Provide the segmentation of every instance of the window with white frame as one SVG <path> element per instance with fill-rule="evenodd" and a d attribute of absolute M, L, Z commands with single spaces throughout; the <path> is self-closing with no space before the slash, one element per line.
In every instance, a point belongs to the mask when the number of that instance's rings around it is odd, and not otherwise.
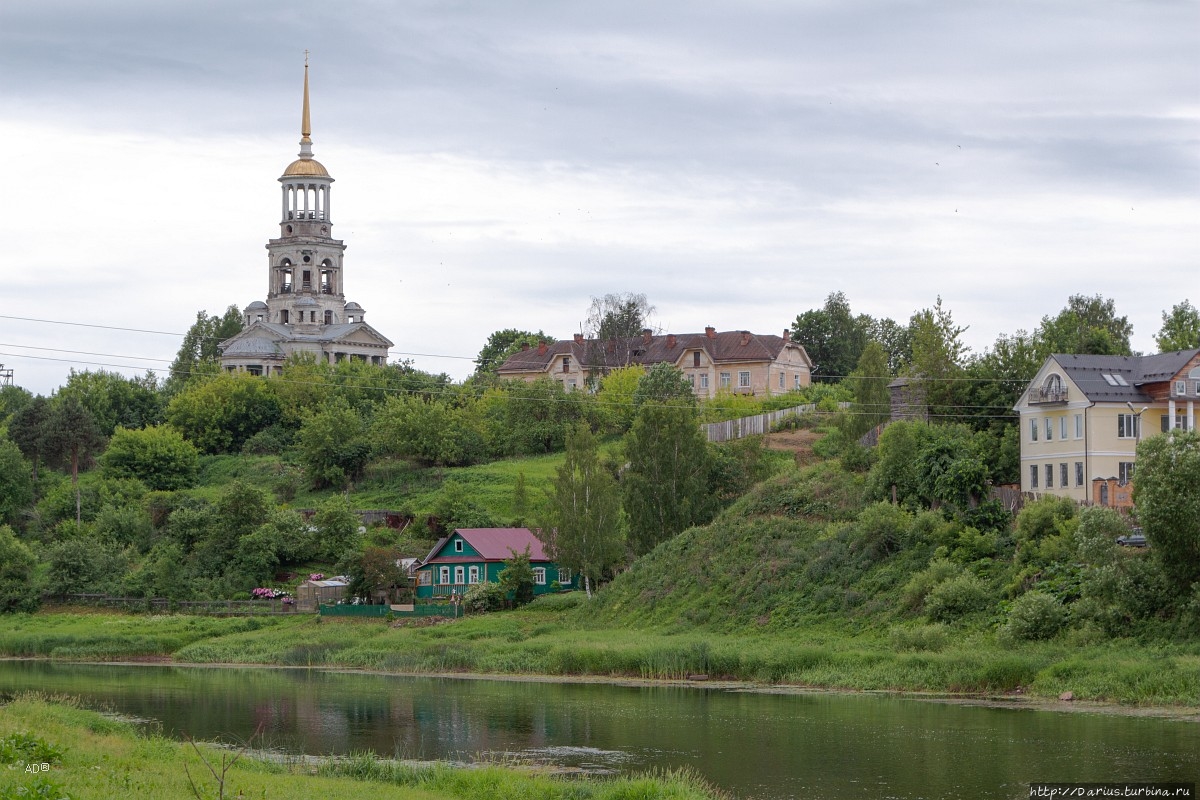
<path fill-rule="evenodd" d="M 739 388 L 749 388 L 751 384 L 750 379 L 751 371 L 739 371 Z"/>
<path fill-rule="evenodd" d="M 570 570 L 561 568 L 559 568 L 557 572 L 557 579 L 560 584 L 565 586 L 571 582 L 571 575 Z"/>
<path fill-rule="evenodd" d="M 731 384 L 731 372 L 720 372 L 720 378 L 719 385 L 721 389 L 730 388 Z"/>
<path fill-rule="evenodd" d="M 1177 413 L 1175 419 L 1176 422 L 1175 427 L 1182 431 L 1188 430 L 1188 417 L 1186 413 Z"/>
<path fill-rule="evenodd" d="M 476 565 L 473 565 L 468 568 L 468 583 L 472 584 L 476 584 L 480 582 L 480 567 Z"/>
<path fill-rule="evenodd" d="M 1118 466 L 1118 480 L 1120 484 L 1126 484 L 1132 481 L 1134 473 L 1135 462 L 1120 462 Z"/>
<path fill-rule="evenodd" d="M 1038 465 L 1030 465 L 1030 489 L 1035 489 L 1039 488 L 1039 469 Z"/>
<path fill-rule="evenodd" d="M 1137 414 L 1118 414 L 1118 438 L 1137 438 L 1139 429 L 1139 419 Z"/>
<path fill-rule="evenodd" d="M 439 576 L 438 583 L 443 585 L 450 584 L 450 568 L 447 566 L 443 566 L 439 568 Z"/>
<path fill-rule="evenodd" d="M 782 390 L 785 388 L 785 373 L 781 372 L 779 374 L 778 388 Z"/>
<path fill-rule="evenodd" d="M 1182 396 L 1186 395 L 1186 381 L 1175 381 L 1175 394 L 1178 396 Z"/>
<path fill-rule="evenodd" d="M 1031 418 L 1030 423 L 1030 442 L 1038 442 L 1039 420 L 1036 418 Z"/>
<path fill-rule="evenodd" d="M 801 376 L 797 373 L 794 377 L 794 388 L 798 390 L 801 388 Z M 1197 384 L 1200 386 L 1200 383 Z"/>
<path fill-rule="evenodd" d="M 533 568 L 534 582 L 537 585 L 546 585 L 546 569 L 543 567 Z"/>
<path fill-rule="evenodd" d="M 1060 422 L 1059 428 L 1060 428 L 1059 438 L 1063 440 L 1067 439 L 1068 433 L 1068 423 L 1067 418 L 1065 415 L 1059 418 Z"/>
<path fill-rule="evenodd" d="M 1054 486 L 1053 480 L 1054 472 L 1052 464 L 1045 464 L 1045 486 L 1048 490 Z"/>
<path fill-rule="evenodd" d="M 709 375 L 706 373 L 700 375 L 700 386 L 703 390 L 709 388 Z"/>
<path fill-rule="evenodd" d="M 690 386 L 694 389 L 696 384 L 696 376 L 693 374 L 688 374 L 688 378 Z"/>
<path fill-rule="evenodd" d="M 1084 462 L 1080 461 L 1074 462 L 1075 472 L 1075 487 L 1081 487 L 1084 485 Z"/>
<path fill-rule="evenodd" d="M 1060 463 L 1059 476 L 1059 487 L 1065 488 L 1069 486 L 1068 479 L 1068 464 L 1064 462 Z"/>
<path fill-rule="evenodd" d="M 462 539 L 456 539 L 454 543 L 454 549 L 456 553 L 464 553 L 464 543 Z"/>
<path fill-rule="evenodd" d="M 1074 414 L 1075 428 L 1074 438 L 1079 439 L 1083 437 L 1083 414 Z"/>
<path fill-rule="evenodd" d="M 431 570 L 423 570 L 418 573 L 418 586 L 427 586 L 432 585 L 432 581 L 433 575 Z"/>
<path fill-rule="evenodd" d="M 1053 438 L 1053 418 L 1046 418 L 1044 422 L 1045 422 L 1045 440 L 1050 442 Z"/>
<path fill-rule="evenodd" d="M 465 583 L 465 568 L 461 566 L 456 566 L 454 569 L 454 583 L 457 585 L 461 585 Z"/>

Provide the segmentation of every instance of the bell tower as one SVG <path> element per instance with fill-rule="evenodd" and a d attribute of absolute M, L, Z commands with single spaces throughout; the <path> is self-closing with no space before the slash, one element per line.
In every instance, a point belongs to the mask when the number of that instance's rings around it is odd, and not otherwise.
<path fill-rule="evenodd" d="M 347 323 L 343 285 L 343 266 L 344 242 L 331 237 L 330 195 L 333 179 L 323 165 L 312 157 L 308 57 L 306 51 L 304 73 L 300 148 L 299 157 L 288 166 L 279 180 L 282 186 L 282 213 L 279 238 L 270 239 L 266 246 L 269 258 L 269 288 L 267 300 L 267 322 L 287 325 L 297 332 L 316 332 L 319 326 Z"/>

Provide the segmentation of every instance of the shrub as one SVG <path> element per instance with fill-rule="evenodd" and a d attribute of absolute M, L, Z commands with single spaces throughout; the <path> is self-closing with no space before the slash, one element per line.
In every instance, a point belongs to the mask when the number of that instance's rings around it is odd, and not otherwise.
<path fill-rule="evenodd" d="M 1001 631 L 1003 637 L 1012 640 L 1035 640 L 1052 638 L 1063 628 L 1067 618 L 1067 610 L 1056 597 L 1041 591 L 1034 590 L 1026 593 L 1013 602 L 1008 619 Z"/>
<path fill-rule="evenodd" d="M 905 605 L 912 611 L 917 611 L 921 609 L 930 591 L 939 584 L 962 573 L 961 567 L 947 560 L 941 559 L 935 559 L 923 570 L 913 575 L 901 591 Z"/>
<path fill-rule="evenodd" d="M 944 648 L 947 642 L 947 630 L 945 626 L 940 624 L 928 624 L 911 626 L 893 626 L 889 631 L 889 641 L 894 650 L 926 651 L 939 651 Z"/>
<path fill-rule="evenodd" d="M 468 589 L 464 596 L 464 607 L 468 613 L 484 613 L 502 609 L 505 602 L 505 590 L 496 582 L 483 582 L 475 584 Z"/>
<path fill-rule="evenodd" d="M 989 603 L 988 590 L 982 581 L 973 574 L 966 573 L 942 582 L 932 588 L 925 600 L 925 611 L 931 619 L 943 622 L 949 622 L 971 613 L 985 609 Z"/>

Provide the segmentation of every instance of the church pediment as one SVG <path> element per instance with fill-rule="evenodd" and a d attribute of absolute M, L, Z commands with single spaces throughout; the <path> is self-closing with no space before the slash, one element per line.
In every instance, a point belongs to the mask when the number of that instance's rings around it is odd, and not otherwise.
<path fill-rule="evenodd" d="M 366 323 L 354 323 L 341 326 L 330 326 L 331 328 L 336 327 L 344 328 L 347 330 L 337 332 L 328 339 L 332 342 L 347 344 L 358 344 L 371 345 L 390 348 L 393 343 Z"/>

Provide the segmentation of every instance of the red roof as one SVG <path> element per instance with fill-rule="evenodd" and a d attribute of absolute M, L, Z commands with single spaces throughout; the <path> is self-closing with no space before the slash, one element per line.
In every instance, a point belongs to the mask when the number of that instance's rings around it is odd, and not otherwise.
<path fill-rule="evenodd" d="M 514 550 L 519 555 L 529 546 L 531 562 L 550 561 L 543 548 L 543 544 L 529 528 L 476 528 L 474 529 L 456 529 L 455 533 L 460 536 L 487 561 L 502 561 L 511 558 Z M 437 543 L 424 563 L 447 561 L 478 560 L 458 554 L 439 555 L 450 537 L 446 537 Z"/>

